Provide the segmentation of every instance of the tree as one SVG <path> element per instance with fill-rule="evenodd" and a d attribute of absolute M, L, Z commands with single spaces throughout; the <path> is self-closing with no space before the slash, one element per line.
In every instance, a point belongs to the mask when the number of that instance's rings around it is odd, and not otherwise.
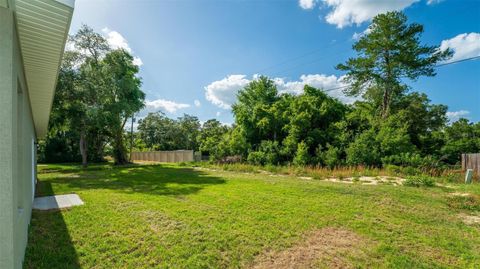
<path fill-rule="evenodd" d="M 440 133 L 443 129 L 447 121 L 446 113 L 447 111 L 447 106 L 430 104 L 430 101 L 426 95 L 426 94 L 414 92 L 401 97 L 395 105 L 396 117 L 396 121 L 404 123 L 412 144 L 424 155 L 440 155 L 439 151 L 443 144 Z"/>
<path fill-rule="evenodd" d="M 200 129 L 200 123 L 198 117 L 189 115 L 185 113 L 183 116 L 178 118 L 178 122 L 182 137 L 182 145 L 183 149 L 194 150 L 198 150 L 199 146 L 197 140 L 198 135 L 199 137 Z"/>
<path fill-rule="evenodd" d="M 409 87 L 400 80 L 404 78 L 415 80 L 421 76 L 435 76 L 434 65 L 440 61 L 448 59 L 452 54 L 451 50 L 440 51 L 439 46 L 431 46 L 421 45 L 419 40 L 423 30 L 423 26 L 415 23 L 407 24 L 407 17 L 401 12 L 394 11 L 375 16 L 369 28 L 369 32 L 362 37 L 353 45 L 353 49 L 358 53 L 358 58 L 351 58 L 344 64 L 337 65 L 337 69 L 347 72 L 345 81 L 350 85 L 345 91 L 348 96 L 362 96 L 379 107 L 383 118 L 389 116 L 391 103 L 404 94 Z"/>
<path fill-rule="evenodd" d="M 139 70 L 138 66 L 133 63 L 133 57 L 123 49 L 108 52 L 102 61 L 102 73 L 106 82 L 102 92 L 98 93 L 103 101 L 101 105 L 101 109 L 106 118 L 106 124 L 111 131 L 113 151 L 113 156 L 116 164 L 124 164 L 128 162 L 126 147 L 124 141 L 124 128 L 128 118 L 133 116 L 134 113 L 139 111 L 144 105 L 145 93 L 140 89 L 141 81 L 137 76 Z"/>
<path fill-rule="evenodd" d="M 199 134 L 197 138 L 199 146 L 200 151 L 205 154 L 214 156 L 218 150 L 218 146 L 224 135 L 228 132 L 229 128 L 221 123 L 215 119 L 210 119 L 203 123 L 202 127 Z"/>
<path fill-rule="evenodd" d="M 289 119 L 283 128 L 288 134 L 283 141 L 284 149 L 284 154 L 292 156 L 297 149 L 297 145 L 301 140 L 306 143 L 309 153 L 313 154 L 315 149 L 320 145 L 323 147 L 328 143 L 333 143 L 338 133 L 338 130 L 335 125 L 336 122 L 343 120 L 346 110 L 346 106 L 336 99 L 329 96 L 320 90 L 306 85 L 304 89 L 303 93 L 291 99 L 289 106 L 286 113 Z"/>
<path fill-rule="evenodd" d="M 65 52 L 61 65 L 52 110 L 52 118 L 50 122 L 49 135 L 45 144 L 45 159 L 49 156 L 57 158 L 63 154 L 51 154 L 52 150 L 68 151 L 75 149 L 79 150 L 84 168 L 88 161 L 102 161 L 106 145 L 112 146 L 115 160 L 117 164 L 126 163 L 126 151 L 123 139 L 124 133 L 123 128 L 128 117 L 143 106 L 144 94 L 140 89 L 140 79 L 136 76 L 139 68 L 133 64 L 133 57 L 123 50 L 112 50 L 103 36 L 95 32 L 89 26 L 83 25 L 75 35 L 70 37 L 71 49 Z M 77 138 L 78 146 L 72 146 L 70 141 Z M 70 154 L 70 156 L 78 156 L 78 154 Z M 67 157 L 63 160 L 72 160 Z"/>
<path fill-rule="evenodd" d="M 86 25 L 82 25 L 79 31 L 68 39 L 74 48 L 65 52 L 61 64 L 52 109 L 51 119 L 49 123 L 49 133 L 45 142 L 44 157 L 50 161 L 52 156 L 55 160 L 68 161 L 77 161 L 76 156 L 81 156 L 82 165 L 86 167 L 88 159 L 95 160 L 102 160 L 103 147 L 106 137 L 107 128 L 100 126 L 99 121 L 102 115 L 96 109 L 101 101 L 95 96 L 100 87 L 98 72 L 94 71 L 99 69 L 99 60 L 109 49 L 106 40 Z M 77 141 L 77 145 L 72 144 L 73 139 Z M 80 154 L 71 151 L 78 150 Z"/>
<path fill-rule="evenodd" d="M 79 102 L 80 97 L 76 90 L 79 80 L 79 72 L 75 67 L 79 61 L 79 55 L 74 52 L 68 51 L 64 53 L 63 60 L 60 67 L 50 116 L 48 132 L 45 141 L 41 143 L 42 147 L 40 152 L 39 161 L 50 162 L 62 162 L 66 161 L 72 162 L 81 160 L 79 149 L 78 136 L 79 129 L 76 125 L 79 117 L 83 112 L 83 108 Z"/>
<path fill-rule="evenodd" d="M 232 106 L 232 110 L 235 116 L 235 123 L 242 128 L 246 135 L 246 139 L 252 146 L 257 147 L 262 140 L 277 140 L 277 133 L 279 129 L 278 118 L 274 116 L 279 113 L 273 110 L 273 104 L 279 100 L 278 92 L 276 87 L 274 81 L 266 77 L 262 76 L 261 77 L 251 82 L 237 94 L 237 102 Z"/>
<path fill-rule="evenodd" d="M 241 126 L 235 126 L 232 128 L 230 128 L 228 132 L 224 134 L 221 140 L 218 145 L 216 152 L 213 153 L 215 154 L 210 157 L 215 160 L 220 160 L 225 157 L 230 156 L 239 156 L 243 158 L 247 157 L 248 150 L 252 148 L 251 144 L 247 141 L 247 137 L 246 132 Z"/>
<path fill-rule="evenodd" d="M 73 44 L 75 49 L 72 53 L 79 61 L 71 68 L 78 68 L 79 75 L 74 87 L 72 89 L 75 94 L 75 100 L 69 99 L 75 109 L 70 116 L 75 123 L 72 127 L 77 129 L 79 133 L 79 147 L 82 158 L 82 165 L 86 167 L 88 159 L 88 140 L 87 136 L 89 132 L 95 132 L 91 137 L 97 138 L 97 146 L 101 148 L 103 141 L 98 141 L 101 138 L 105 137 L 104 132 L 109 129 L 104 128 L 98 124 L 102 118 L 103 114 L 99 112 L 98 107 L 103 101 L 96 97 L 102 86 L 102 82 L 103 78 L 100 71 L 100 60 L 110 49 L 105 38 L 86 25 L 82 25 L 78 32 L 69 39 Z M 98 128 L 91 128 L 95 126 Z"/>
<path fill-rule="evenodd" d="M 174 130 L 178 127 L 175 121 L 169 118 L 162 112 L 157 112 L 155 113 L 150 113 L 143 119 L 139 120 L 138 131 L 139 135 L 145 143 L 148 149 L 153 150 L 171 150 L 177 148 L 172 148 L 174 136 L 179 132 Z"/>
<path fill-rule="evenodd" d="M 462 118 L 445 128 L 445 144 L 441 150 L 443 157 L 447 162 L 451 164 L 455 164 L 460 161 L 460 157 L 462 153 L 476 153 L 480 152 L 480 122 L 475 123 L 471 123 L 466 119 Z"/>

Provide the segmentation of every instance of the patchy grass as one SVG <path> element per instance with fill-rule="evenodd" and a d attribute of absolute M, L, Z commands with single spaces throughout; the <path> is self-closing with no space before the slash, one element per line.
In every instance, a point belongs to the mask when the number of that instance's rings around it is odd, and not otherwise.
<path fill-rule="evenodd" d="M 279 269 L 302 268 L 316 268 L 322 265 L 332 268 L 349 268 L 351 264 L 347 259 L 361 259 L 363 264 L 367 262 L 368 256 L 364 251 L 375 247 L 366 243 L 363 238 L 350 231 L 336 228 L 325 228 L 311 232 L 301 238 L 300 242 L 293 246 L 279 252 L 271 251 L 258 256 L 255 261 L 253 269 L 274 268 Z"/>
<path fill-rule="evenodd" d="M 454 169 L 447 167 L 432 169 L 425 169 L 410 167 L 402 167 L 389 165 L 385 168 L 358 166 L 340 166 L 333 169 L 321 166 L 307 166 L 303 167 L 293 166 L 277 166 L 269 165 L 261 166 L 242 163 L 220 164 L 209 162 L 196 162 L 194 163 L 183 163 L 182 165 L 186 167 L 199 167 L 218 170 L 253 173 L 270 173 L 294 176 L 308 176 L 317 179 L 325 179 L 336 178 L 342 180 L 345 178 L 374 177 L 372 178 L 403 177 L 416 177 L 421 176 L 430 177 L 434 177 L 436 182 L 447 183 L 463 183 L 464 177 L 464 173 L 459 169 Z M 474 182 L 479 182 L 480 178 L 475 176 Z"/>
<path fill-rule="evenodd" d="M 449 197 L 448 198 L 448 205 L 453 208 L 456 209 L 461 209 L 473 211 L 480 211 L 480 196 L 478 195 L 466 193 L 457 194 L 459 193 L 454 193 Z"/>
<path fill-rule="evenodd" d="M 480 187 L 477 183 L 467 186 L 454 183 L 449 187 L 415 188 L 382 184 L 371 186 L 356 184 L 345 184 L 309 179 L 300 179 L 292 175 L 272 176 L 261 173 L 201 170 L 173 165 L 134 165 L 126 167 L 114 167 L 104 163 L 84 170 L 77 165 L 51 165 L 39 167 L 38 196 L 68 193 L 78 193 L 86 205 L 60 211 L 33 211 L 25 262 L 25 268 L 249 268 L 264 264 L 268 267 L 270 259 L 287 262 L 286 267 L 302 266 L 294 256 L 306 254 L 303 263 L 313 267 L 392 268 L 480 268 L 480 226 L 475 224 L 466 225 L 459 216 L 478 214 L 476 203 L 467 207 L 452 205 L 452 193 L 459 192 L 480 195 Z M 347 241 L 343 241 L 333 234 L 342 234 Z M 343 178 L 359 176 L 345 173 Z M 388 176 L 381 173 L 368 176 Z"/>
<path fill-rule="evenodd" d="M 425 176 L 411 176 L 407 178 L 403 184 L 406 186 L 417 187 L 431 187 L 435 186 L 435 181 L 431 177 Z"/>

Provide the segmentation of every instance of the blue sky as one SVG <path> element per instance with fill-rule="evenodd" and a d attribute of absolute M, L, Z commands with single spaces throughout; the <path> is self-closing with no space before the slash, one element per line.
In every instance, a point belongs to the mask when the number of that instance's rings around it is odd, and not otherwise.
<path fill-rule="evenodd" d="M 480 55 L 480 0 L 402 0 L 398 1 L 372 0 L 190 0 L 177 1 L 77 0 L 71 30 L 72 34 L 84 23 L 104 34 L 112 45 L 130 50 L 140 65 L 140 75 L 143 80 L 143 89 L 147 94 L 147 107 L 141 114 L 151 111 L 163 110 L 169 117 L 176 117 L 186 113 L 198 116 L 203 121 L 214 117 L 225 123 L 234 122 L 229 107 L 235 101 L 235 93 L 259 73 L 273 77 L 281 91 L 299 93 L 305 83 L 326 89 L 341 86 L 341 73 L 333 67 L 354 55 L 351 47 L 356 37 L 367 28 L 373 15 L 389 10 L 404 10 L 410 21 L 423 24 L 426 29 L 421 41 L 427 44 L 453 48 L 456 52 L 454 60 Z M 448 104 L 450 118 L 464 116 L 473 121 L 480 121 L 480 59 L 439 67 L 437 77 L 422 78 L 409 84 L 413 90 L 427 93 L 433 103 Z M 340 89 L 329 93 L 347 103 L 355 100 L 343 95 Z"/>

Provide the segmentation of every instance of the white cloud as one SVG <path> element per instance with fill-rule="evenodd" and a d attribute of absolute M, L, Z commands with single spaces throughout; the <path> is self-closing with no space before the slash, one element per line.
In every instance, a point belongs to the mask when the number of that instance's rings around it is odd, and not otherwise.
<path fill-rule="evenodd" d="M 132 54 L 132 50 L 129 45 L 127 41 L 121 34 L 106 27 L 102 29 L 102 32 L 106 35 L 105 37 L 109 45 L 114 49 L 123 49 Z"/>
<path fill-rule="evenodd" d="M 200 107 L 201 106 L 201 102 L 198 100 L 194 100 L 194 104 L 196 107 Z"/>
<path fill-rule="evenodd" d="M 460 34 L 450 39 L 445 40 L 441 41 L 440 50 L 444 50 L 448 48 L 454 49 L 454 54 L 452 58 L 447 61 L 449 62 L 454 61 L 471 57 L 480 56 L 480 33 L 476 33 L 472 32 L 473 33 L 468 33 Z"/>
<path fill-rule="evenodd" d="M 337 98 L 341 101 L 348 104 L 352 103 L 357 100 L 357 98 L 351 97 L 346 96 L 343 92 L 343 88 L 346 84 L 342 83 L 343 77 L 337 77 L 333 75 L 328 76 L 323 74 L 310 74 L 308 75 L 301 75 L 300 80 L 294 81 L 286 81 L 281 78 L 275 78 L 274 80 L 280 93 L 285 92 L 295 94 L 301 94 L 305 85 L 308 85 L 319 89 L 330 90 L 326 93 L 333 97 Z"/>
<path fill-rule="evenodd" d="M 366 35 L 370 33 L 372 29 L 369 27 L 367 27 L 364 31 L 359 33 L 355 32 L 354 33 L 352 37 L 353 38 L 351 39 L 358 40 L 365 35 Z"/>
<path fill-rule="evenodd" d="M 206 92 L 206 99 L 216 105 L 224 109 L 229 109 L 234 102 L 235 101 L 237 92 L 248 84 L 251 81 L 247 79 L 245 75 L 231 75 L 221 80 L 213 82 L 204 88 Z"/>
<path fill-rule="evenodd" d="M 448 118 L 450 122 L 454 122 L 461 118 L 466 118 L 470 113 L 470 112 L 465 110 L 461 110 L 459 111 L 447 112 L 446 115 Z"/>
<path fill-rule="evenodd" d="M 133 51 L 129 45 L 127 40 L 118 32 L 110 29 L 106 27 L 102 29 L 102 30 L 109 45 L 114 49 L 123 49 L 129 53 L 133 55 Z M 138 66 L 142 66 L 143 62 L 140 57 L 134 57 L 133 63 Z"/>
<path fill-rule="evenodd" d="M 221 114 L 221 112 L 219 111 L 216 112 L 216 117 L 219 117 Z"/>
<path fill-rule="evenodd" d="M 340 28 L 354 24 L 358 25 L 366 21 L 368 21 L 378 14 L 396 10 L 397 11 L 402 10 L 420 0 L 394 0 L 396 1 L 385 0 L 323 0 L 326 6 L 332 8 L 325 18 L 328 23 L 333 24 Z"/>
<path fill-rule="evenodd" d="M 310 74 L 308 75 L 301 75 L 299 80 L 292 81 L 288 81 L 283 78 L 273 78 L 279 92 L 280 93 L 284 93 L 301 94 L 305 85 L 309 85 L 316 88 L 328 90 L 327 94 L 338 99 L 343 102 L 349 104 L 359 99 L 357 98 L 345 96 L 343 92 L 343 88 L 338 88 L 346 85 L 342 81 L 344 77 L 338 77 L 334 75 L 314 74 Z M 231 105 L 235 102 L 238 91 L 244 88 L 251 80 L 247 79 L 245 75 L 231 75 L 221 80 L 216 81 L 205 87 L 207 100 L 220 107 L 225 109 L 229 109 Z M 252 79 L 259 78 L 255 74 Z"/>
<path fill-rule="evenodd" d="M 138 57 L 134 57 L 133 61 L 133 65 L 134 64 L 140 67 L 141 66 L 143 65 L 143 61 Z"/>
<path fill-rule="evenodd" d="M 178 110 L 190 107 L 190 105 L 188 104 L 177 103 L 173 101 L 162 99 L 156 99 L 158 100 L 148 101 L 148 100 L 145 102 L 147 111 L 151 112 L 160 110 L 165 111 L 170 113 L 174 113 Z"/>
<path fill-rule="evenodd" d="M 299 6 L 304 9 L 311 9 L 315 6 L 316 2 L 316 0 L 299 0 Z"/>
<path fill-rule="evenodd" d="M 75 49 L 75 43 L 70 40 L 67 40 L 65 46 L 65 51 L 74 51 Z"/>
<path fill-rule="evenodd" d="M 427 3 L 428 5 L 432 5 L 437 4 L 443 1 L 444 0 L 428 0 Z"/>

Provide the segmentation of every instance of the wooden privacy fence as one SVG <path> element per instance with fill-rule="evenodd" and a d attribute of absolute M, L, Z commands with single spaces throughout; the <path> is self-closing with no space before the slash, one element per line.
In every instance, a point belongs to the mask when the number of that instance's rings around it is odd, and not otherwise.
<path fill-rule="evenodd" d="M 138 152 L 132 152 L 132 161 L 142 161 L 163 162 L 167 162 L 171 163 L 180 162 L 190 162 L 194 161 L 194 150 L 178 150 L 176 151 L 160 151 Z"/>
<path fill-rule="evenodd" d="M 466 171 L 466 169 L 473 169 L 475 174 L 478 176 L 480 176 L 480 153 L 476 153 L 472 154 L 463 154 L 461 155 L 462 169 L 464 171 Z"/>

